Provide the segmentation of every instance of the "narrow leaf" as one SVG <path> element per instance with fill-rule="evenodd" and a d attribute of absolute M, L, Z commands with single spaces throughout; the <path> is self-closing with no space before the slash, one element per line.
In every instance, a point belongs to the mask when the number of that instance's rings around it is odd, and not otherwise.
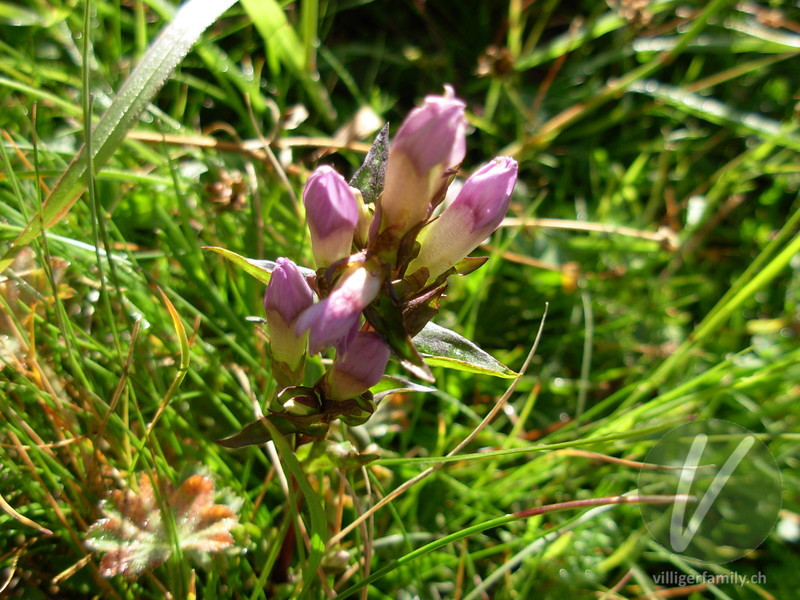
<path fill-rule="evenodd" d="M 519 375 L 501 363 L 469 340 L 450 330 L 429 322 L 421 332 L 412 340 L 429 365 L 504 378 L 514 378 Z"/>
<path fill-rule="evenodd" d="M 272 273 L 277 264 L 276 262 L 267 260 L 252 259 L 244 257 L 224 248 L 218 247 L 208 246 L 202 248 L 216 253 L 222 256 L 244 271 L 264 284 L 268 284 Z M 301 273 L 307 277 L 315 275 L 314 270 L 303 267 L 298 267 Z"/>
<path fill-rule="evenodd" d="M 160 288 L 157 289 L 168 310 L 171 320 L 180 344 L 180 371 L 186 371 L 189 366 L 190 360 L 189 343 L 187 335 L 179 314 L 177 310 L 164 291 Z"/>
<path fill-rule="evenodd" d="M 308 53 L 295 29 L 290 23 L 280 2 L 273 0 L 242 0 L 242 5 L 265 42 L 269 60 L 273 61 L 276 57 L 303 85 L 319 115 L 332 123 L 335 118 L 335 113 L 326 89 L 320 79 L 307 62 Z M 272 67 L 278 66 L 272 63 Z"/>
<path fill-rule="evenodd" d="M 247 425 L 239 432 L 229 437 L 216 441 L 223 447 L 234 449 L 242 448 L 247 446 L 263 444 L 273 439 L 272 432 L 276 429 L 282 434 L 301 433 L 316 437 L 324 434 L 328 429 L 328 424 L 323 422 L 321 414 L 317 414 L 305 416 L 299 416 L 273 413 L 268 416 L 262 417 L 258 420 Z"/>
<path fill-rule="evenodd" d="M 765 141 L 776 143 L 796 151 L 800 151 L 800 138 L 794 132 L 794 125 L 769 118 L 757 113 L 741 111 L 713 98 L 687 91 L 682 88 L 661 83 L 653 79 L 644 79 L 631 84 L 629 91 L 648 95 L 685 112 L 719 125 L 739 129 L 745 134 L 753 134 Z"/>
<path fill-rule="evenodd" d="M 384 186 L 385 174 L 389 151 L 389 124 L 387 123 L 378 134 L 362 165 L 354 174 L 349 182 L 351 186 L 361 190 L 365 204 L 376 203 Z"/>
<path fill-rule="evenodd" d="M 17 511 L 9 504 L 5 500 L 1 494 L 0 497 L 0 508 L 9 515 L 21 523 L 27 526 L 37 530 L 42 534 L 48 536 L 53 535 L 52 531 L 38 524 L 32 520 L 21 514 Z"/>
<path fill-rule="evenodd" d="M 151 46 L 139 64 L 123 85 L 114 101 L 102 116 L 93 130 L 91 156 L 86 157 L 86 146 L 82 147 L 43 204 L 0 260 L 0 273 L 7 268 L 21 249 L 32 242 L 42 231 L 51 227 L 64 217 L 83 192 L 87 184 L 87 159 L 94 161 L 94 169 L 99 170 L 109 159 L 123 141 L 128 131 L 135 123 L 139 116 L 201 35 L 236 0 L 189 0 L 178 10 L 173 21 L 162 32 Z"/>
<path fill-rule="evenodd" d="M 373 399 L 376 404 L 389 394 L 410 393 L 414 392 L 425 393 L 432 393 L 438 390 L 434 387 L 422 385 L 396 376 L 386 375 L 374 386 L 370 389 L 373 393 Z"/>
<path fill-rule="evenodd" d="M 156 413 L 146 429 L 146 438 L 149 436 L 158 421 L 166 408 L 173 394 L 178 388 L 184 379 L 189 367 L 190 361 L 189 341 L 184 327 L 177 310 L 166 294 L 161 288 L 156 288 L 168 311 L 177 336 L 180 344 L 180 366 L 174 377 L 172 382 L 166 393 L 160 403 Z"/>

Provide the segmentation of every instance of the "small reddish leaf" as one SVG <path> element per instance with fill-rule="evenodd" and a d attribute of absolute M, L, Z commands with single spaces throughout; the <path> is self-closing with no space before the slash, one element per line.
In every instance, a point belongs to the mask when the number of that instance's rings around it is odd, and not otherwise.
<path fill-rule="evenodd" d="M 168 559 L 174 544 L 168 535 L 161 510 L 149 476 L 142 474 L 139 479 L 139 493 L 129 490 L 115 490 L 101 506 L 106 517 L 90 527 L 86 543 L 89 548 L 104 554 L 100 564 L 101 575 L 108 577 L 119 575 L 134 578 L 146 569 L 152 569 Z M 168 518 L 173 520 L 181 549 L 206 554 L 232 548 L 235 541 L 229 530 L 237 523 L 235 507 L 214 503 L 215 491 L 213 481 L 206 475 L 193 475 L 184 481 L 176 491 L 162 490 L 169 512 Z"/>

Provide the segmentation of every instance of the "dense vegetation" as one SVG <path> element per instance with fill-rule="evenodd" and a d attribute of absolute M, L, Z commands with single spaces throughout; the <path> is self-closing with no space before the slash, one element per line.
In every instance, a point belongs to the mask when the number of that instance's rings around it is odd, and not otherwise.
<path fill-rule="evenodd" d="M 136 64 L 175 11 L 160 1 L 62 3 L 56 0 L 0 4 L 0 254 L 13 250 L 14 262 L 0 274 L 0 591 L 13 597 L 228 598 L 332 597 L 378 572 L 383 575 L 357 591 L 373 598 L 658 598 L 665 593 L 656 576 L 665 573 L 763 574 L 765 580 L 746 585 L 706 582 L 668 594 L 696 598 L 789 598 L 800 584 L 798 462 L 800 248 L 799 9 L 783 2 L 589 0 L 524 2 L 241 1 L 209 27 L 101 168 L 88 170 L 89 188 L 42 232 L 39 209 Z M 503 410 L 462 452 L 326 549 L 320 568 L 311 569 L 314 543 L 325 543 L 381 498 L 443 457 L 473 432 L 509 387 L 509 380 L 435 368 L 437 391 L 387 397 L 367 425 L 354 432 L 339 426 L 330 435 L 380 457 L 365 468 L 345 468 L 298 450 L 296 461 L 258 447 L 230 451 L 215 443 L 254 419 L 277 390 L 270 373 L 264 329 L 247 316 L 263 317 L 264 285 L 204 246 L 224 247 L 244 256 L 313 264 L 299 193 L 310 171 L 323 162 L 352 175 L 383 121 L 395 127 L 417 103 L 449 82 L 466 102 L 470 130 L 465 168 L 473 169 L 498 154 L 516 157 L 521 169 L 506 224 L 480 252 L 492 257 L 481 270 L 451 283 L 438 323 L 469 337 L 512 369 L 519 370 L 548 311 L 536 356 Z M 730 564 L 696 567 L 653 542 L 635 505 L 565 511 L 503 521 L 503 515 L 558 502 L 617 496 L 637 489 L 640 466 L 656 439 L 681 422 L 709 418 L 726 419 L 761 435 L 782 471 L 784 497 L 778 525 L 756 551 Z M 180 550 L 177 529 L 165 519 L 166 562 L 134 577 L 103 577 L 100 555 L 86 548 L 87 529 L 104 515 L 100 502 L 116 490 L 156 513 L 182 498 L 166 494 L 197 474 L 183 490 L 236 510 L 232 551 Z M 23 250 L 12 244 L 26 228 L 37 233 Z"/>

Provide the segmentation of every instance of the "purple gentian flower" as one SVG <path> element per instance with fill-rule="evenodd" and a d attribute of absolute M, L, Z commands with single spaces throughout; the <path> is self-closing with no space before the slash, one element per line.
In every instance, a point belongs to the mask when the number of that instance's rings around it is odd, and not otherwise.
<path fill-rule="evenodd" d="M 370 332 L 359 332 L 355 339 L 344 354 L 337 356 L 326 378 L 328 397 L 334 400 L 344 400 L 358 396 L 380 381 L 384 374 L 390 352 L 388 347 L 377 334 Z"/>
<path fill-rule="evenodd" d="M 309 330 L 309 349 L 312 354 L 319 352 L 329 346 L 334 346 L 340 353 L 346 351 L 358 329 L 361 313 L 377 295 L 381 285 L 381 278 L 371 273 L 365 267 L 358 267 L 350 273 L 343 276 L 328 297 L 308 308 L 297 320 L 295 331 L 298 335 Z"/>
<path fill-rule="evenodd" d="M 325 267 L 351 254 L 354 233 L 359 220 L 359 209 L 358 202 L 353 192 L 343 177 L 330 166 L 321 166 L 312 173 L 305 186 L 303 196 L 311 237 L 313 255 L 318 268 Z"/>
<path fill-rule="evenodd" d="M 500 225 L 507 211 L 510 198 L 517 179 L 518 165 L 514 159 L 507 157 L 498 157 L 468 178 L 456 198 L 439 216 L 423 229 L 418 238 L 421 247 L 418 255 L 408 267 L 409 274 L 425 266 L 429 271 L 430 281 L 463 259 L 472 251 Z"/>
<path fill-rule="evenodd" d="M 313 304 L 313 293 L 306 280 L 296 265 L 289 258 L 278 258 L 277 265 L 272 272 L 264 297 L 264 304 L 270 337 L 270 346 L 274 362 L 285 363 L 287 370 L 302 378 L 302 373 L 297 373 L 303 364 L 307 345 L 307 335 L 295 333 L 295 323 L 299 316 Z M 282 384 L 294 384 L 294 382 L 281 381 Z"/>
<path fill-rule="evenodd" d="M 394 229 L 398 238 L 427 218 L 434 195 L 443 187 L 445 170 L 458 166 L 463 159 L 466 151 L 464 102 L 454 97 L 452 88 L 446 86 L 445 96 L 427 96 L 423 105 L 412 110 L 401 125 L 391 145 L 381 203 L 381 230 Z"/>

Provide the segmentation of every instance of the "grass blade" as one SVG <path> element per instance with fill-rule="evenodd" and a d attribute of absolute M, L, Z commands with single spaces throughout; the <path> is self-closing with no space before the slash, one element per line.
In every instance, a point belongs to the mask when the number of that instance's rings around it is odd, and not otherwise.
<path fill-rule="evenodd" d="M 264 39 L 268 49 L 268 54 L 274 54 L 283 65 L 296 77 L 301 81 L 316 110 L 329 124 L 333 124 L 335 113 L 325 88 L 320 82 L 315 73 L 315 66 L 308 62 L 313 59 L 312 49 L 306 50 L 297 32 L 289 22 L 283 9 L 279 3 L 273 0 L 242 0 L 242 4 L 247 11 L 256 28 Z M 310 26 L 315 20 L 314 11 L 308 12 L 307 3 L 303 3 L 306 19 L 305 36 L 311 36 Z M 275 70 L 278 65 L 272 65 Z"/>
<path fill-rule="evenodd" d="M 307 480 L 301 466 L 289 444 L 274 424 L 267 419 L 263 420 L 264 425 L 269 431 L 282 460 L 284 466 L 296 481 L 306 501 L 310 515 L 310 523 L 311 551 L 303 580 L 302 597 L 308 597 L 311 590 L 311 583 L 324 553 L 327 524 L 325 513 L 319 496 L 315 492 Z"/>
<path fill-rule="evenodd" d="M 86 157 L 86 146 L 82 147 L 44 203 L 0 260 L 0 272 L 6 269 L 21 249 L 35 239 L 42 231 L 51 227 L 64 217 L 87 186 L 87 159 L 93 160 L 95 169 L 101 168 L 109 159 L 125 138 L 126 133 L 135 123 L 139 116 L 201 35 L 236 0 L 189 0 L 176 14 L 174 21 L 166 27 L 152 45 L 140 63 L 123 85 L 112 105 L 104 113 L 93 132 L 93 146 L 90 157 Z"/>

